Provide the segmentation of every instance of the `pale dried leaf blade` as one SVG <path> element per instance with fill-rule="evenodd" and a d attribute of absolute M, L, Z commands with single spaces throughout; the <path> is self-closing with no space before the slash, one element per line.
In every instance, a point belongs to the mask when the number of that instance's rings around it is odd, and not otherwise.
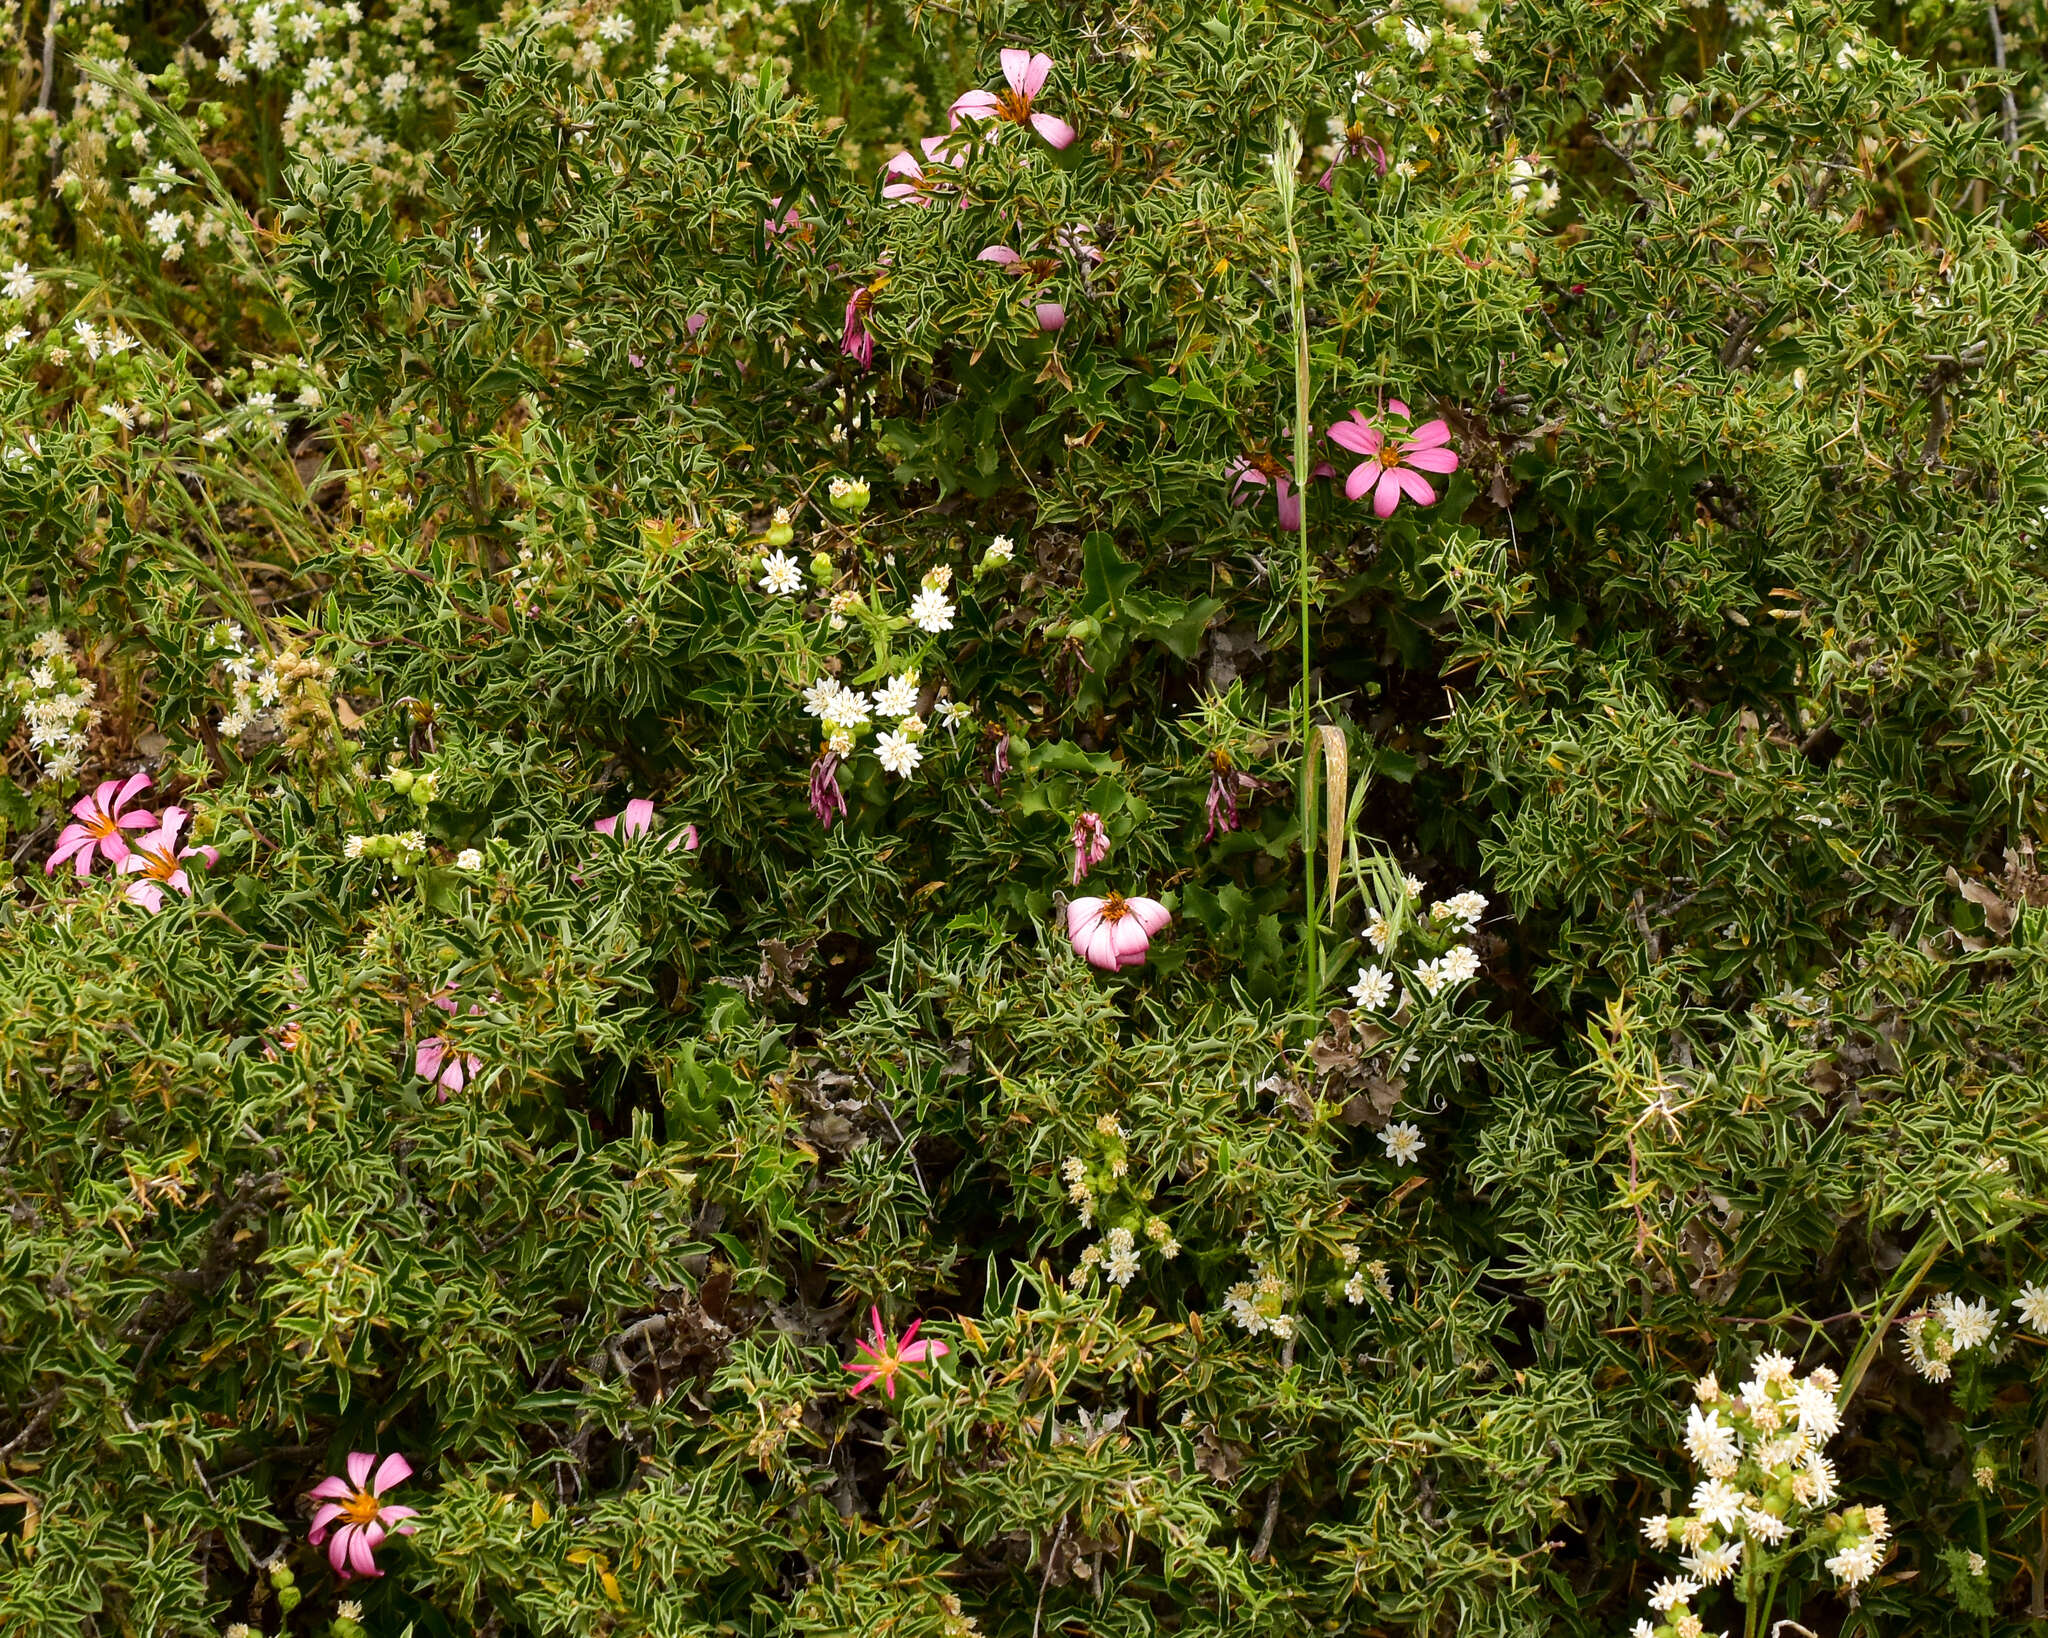
<path fill-rule="evenodd" d="M 1348 746 L 1341 729 L 1324 723 L 1317 728 L 1322 751 L 1325 783 L 1324 832 L 1325 860 L 1329 905 L 1335 908 L 1349 803 Z"/>

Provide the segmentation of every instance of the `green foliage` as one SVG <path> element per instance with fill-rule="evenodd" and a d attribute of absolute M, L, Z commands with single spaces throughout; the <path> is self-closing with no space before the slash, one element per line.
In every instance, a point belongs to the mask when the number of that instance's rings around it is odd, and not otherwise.
<path fill-rule="evenodd" d="M 1694 1514 L 1687 1404 L 1775 1349 L 1841 1382 L 1829 1543 L 1878 1542 L 1869 1575 L 1763 1552 L 1696 1599 L 1710 1630 L 2017 1631 L 2048 1585 L 2047 1112 L 2039 1021 L 2048 1009 L 2048 585 L 2048 287 L 2040 199 L 2040 12 L 1413 0 L 1376 15 L 1290 6 L 1074 8 L 333 7 L 215 1 L 15 16 L 0 172 L 0 788 L 0 1632 L 83 1634 L 968 1634 L 1613 1633 L 1678 1564 L 1638 1518 Z M 345 1584 L 309 1536 L 316 1484 L 356 1452 L 404 1453 L 415 1526 Z M 1378 517 L 1375 459 L 1325 437 L 1354 410 L 1394 431 L 1442 417 L 1458 467 Z M 140 770 L 134 869 L 57 859 L 72 804 Z M 1054 59 L 1035 104 L 1078 138 L 945 113 L 1020 46 Z M 1171 919 L 1119 972 L 1085 964 L 1067 920 L 1135 901 Z M 1299 410 L 1313 430 L 1305 548 L 1274 505 Z M 846 1368 L 917 1321 L 937 1350 L 862 1391 Z"/>

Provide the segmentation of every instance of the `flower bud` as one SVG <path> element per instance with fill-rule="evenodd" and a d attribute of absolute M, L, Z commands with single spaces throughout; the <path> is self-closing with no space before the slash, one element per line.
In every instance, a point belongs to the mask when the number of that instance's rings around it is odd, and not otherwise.
<path fill-rule="evenodd" d="M 403 768 L 394 768 L 389 773 L 388 780 L 394 792 L 402 795 L 409 794 L 412 790 L 416 776 L 411 770 Z"/>
<path fill-rule="evenodd" d="M 785 516 L 778 514 L 777 519 L 769 526 L 764 537 L 768 545 L 775 548 L 785 547 L 793 541 L 795 531 Z"/>
<path fill-rule="evenodd" d="M 823 550 L 813 554 L 809 567 L 811 576 L 815 584 L 821 588 L 829 587 L 837 575 L 837 568 L 831 555 Z"/>
<path fill-rule="evenodd" d="M 863 480 L 834 477 L 828 485 L 828 500 L 833 507 L 851 517 L 856 517 L 866 509 L 870 500 L 869 485 Z"/>

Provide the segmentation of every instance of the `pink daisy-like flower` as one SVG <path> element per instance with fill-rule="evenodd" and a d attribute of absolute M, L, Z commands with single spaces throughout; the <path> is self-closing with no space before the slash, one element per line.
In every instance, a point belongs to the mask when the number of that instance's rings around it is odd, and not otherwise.
<path fill-rule="evenodd" d="M 1257 491 L 1270 485 L 1274 494 L 1279 525 L 1283 532 L 1297 532 L 1301 522 L 1300 496 L 1294 492 L 1290 466 L 1278 456 L 1263 452 L 1256 452 L 1239 458 L 1227 469 L 1226 476 L 1232 477 L 1231 498 L 1233 505 L 1243 505 L 1255 498 Z M 1335 476 L 1335 469 L 1327 463 L 1318 463 L 1310 473 L 1310 480 Z"/>
<path fill-rule="evenodd" d="M 943 1357 L 951 1351 L 945 1343 L 929 1339 L 919 1340 L 917 1334 L 922 1322 L 914 1319 L 900 1339 L 889 1334 L 884 1326 L 878 1307 L 871 1307 L 871 1336 L 867 1339 L 856 1339 L 854 1345 L 861 1358 L 843 1362 L 843 1369 L 861 1378 L 847 1391 L 856 1396 L 878 1382 L 891 1401 L 895 1395 L 895 1379 L 899 1371 Z"/>
<path fill-rule="evenodd" d="M 618 837 L 627 841 L 648 834 L 653 830 L 657 810 L 654 803 L 647 799 L 632 799 L 621 813 L 595 821 L 592 828 L 599 834 Z M 666 851 L 673 852 L 679 845 L 692 852 L 699 850 L 700 840 L 697 826 L 687 823 L 680 832 L 669 840 Z"/>
<path fill-rule="evenodd" d="M 1067 930 L 1072 949 L 1099 970 L 1112 971 L 1144 964 L 1151 939 L 1169 923 L 1172 917 L 1162 903 L 1145 897 L 1126 897 L 1113 892 L 1102 898 L 1087 897 L 1071 901 L 1067 908 Z"/>
<path fill-rule="evenodd" d="M 144 809 L 127 809 L 127 803 L 153 783 L 146 772 L 137 772 L 126 781 L 108 780 L 73 805 L 74 822 L 65 826 L 46 865 L 46 874 L 53 873 L 60 864 L 70 860 L 77 876 L 88 876 L 96 853 L 117 868 L 130 851 L 127 839 L 121 834 L 124 829 L 152 830 L 158 823 L 157 816 Z"/>
<path fill-rule="evenodd" d="M 459 1091 L 482 1070 L 482 1060 L 477 1054 L 456 1053 L 442 1036 L 423 1038 L 415 1049 L 415 1073 L 418 1078 L 435 1083 L 441 1088 L 443 1101 L 448 1093 Z M 452 1017 L 457 1010 L 451 992 L 434 998 L 433 1005 Z M 471 1016 L 481 1011 L 481 1007 L 473 1002 L 467 1010 Z"/>
<path fill-rule="evenodd" d="M 381 1576 L 372 1554 L 388 1535 L 413 1533 L 417 1509 L 384 1503 L 382 1495 L 413 1475 L 411 1464 L 401 1454 L 390 1454 L 379 1464 L 374 1453 L 351 1452 L 346 1459 L 347 1477 L 331 1476 L 322 1480 L 309 1494 L 323 1503 L 314 1515 L 308 1541 L 317 1548 L 334 1531 L 327 1551 L 331 1566 L 342 1579 Z"/>
<path fill-rule="evenodd" d="M 979 252 L 977 259 L 997 265 L 1039 284 L 1046 282 L 1056 273 L 1059 263 L 1049 258 L 1027 259 L 1005 246 L 992 244 Z M 1042 332 L 1051 333 L 1063 328 L 1067 320 L 1065 307 L 1057 302 L 1046 301 L 1035 303 L 1035 316 Z"/>
<path fill-rule="evenodd" d="M 210 867 L 218 862 L 218 851 L 210 846 L 179 848 L 177 838 L 189 815 L 177 806 L 168 806 L 163 813 L 157 830 L 137 838 L 115 867 L 121 872 L 139 877 L 125 885 L 125 897 L 154 914 L 162 909 L 164 887 L 170 888 L 189 898 L 192 889 L 183 861 L 198 857 Z"/>
<path fill-rule="evenodd" d="M 1066 149 L 1075 139 L 1075 129 L 1065 121 L 1033 109 L 1036 100 L 1050 73 L 1053 59 L 1043 53 L 1032 53 L 1019 49 L 1005 49 L 999 54 L 1008 89 L 1001 91 L 978 89 L 965 92 L 952 105 L 949 118 L 956 129 L 963 119 L 993 119 L 1032 127 L 1055 149 Z"/>
<path fill-rule="evenodd" d="M 1447 447 L 1451 431 L 1440 417 L 1408 432 L 1409 409 L 1401 400 L 1391 400 L 1387 408 L 1402 426 L 1392 431 L 1354 409 L 1350 416 L 1329 429 L 1329 437 L 1341 447 L 1368 458 L 1353 469 L 1345 483 L 1346 497 L 1356 501 L 1372 490 L 1376 515 L 1384 519 L 1392 515 L 1404 495 L 1422 507 L 1434 504 L 1438 495 L 1421 473 L 1450 474 L 1461 464 L 1458 455 Z"/>
<path fill-rule="evenodd" d="M 926 207 L 932 203 L 934 196 L 945 190 L 945 184 L 938 178 L 928 175 L 919 159 L 906 150 L 893 155 L 884 166 L 885 181 L 880 196 L 891 204 L 908 203 Z M 925 163 L 944 163 L 948 146 L 955 140 L 949 133 L 920 139 Z"/>

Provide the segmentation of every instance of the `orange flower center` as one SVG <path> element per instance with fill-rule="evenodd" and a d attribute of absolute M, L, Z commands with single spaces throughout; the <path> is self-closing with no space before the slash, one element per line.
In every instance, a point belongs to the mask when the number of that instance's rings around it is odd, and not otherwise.
<path fill-rule="evenodd" d="M 1383 444 L 1376 458 L 1383 467 L 1390 469 L 1399 466 L 1402 456 L 1402 447 L 1395 441 L 1389 438 Z"/>
<path fill-rule="evenodd" d="M 1102 920 L 1113 923 L 1122 920 L 1129 912 L 1126 902 L 1120 894 L 1112 892 L 1106 895 L 1099 913 Z"/>
<path fill-rule="evenodd" d="M 1028 119 L 1031 107 L 1031 100 L 1010 89 L 997 93 L 997 101 L 1003 118 L 1016 123 L 1025 123 Z"/>
<path fill-rule="evenodd" d="M 376 1521 L 381 1506 L 376 1497 L 367 1490 L 360 1490 L 342 1505 L 342 1515 L 349 1523 L 359 1526 L 365 1526 Z"/>
<path fill-rule="evenodd" d="M 119 827 L 113 814 L 106 810 L 102 810 L 92 818 L 84 821 L 85 828 L 96 838 L 101 838 L 118 833 Z"/>
<path fill-rule="evenodd" d="M 152 848 L 139 847 L 135 850 L 145 861 L 143 875 L 159 881 L 168 882 L 180 869 L 179 861 L 172 853 Z"/>

